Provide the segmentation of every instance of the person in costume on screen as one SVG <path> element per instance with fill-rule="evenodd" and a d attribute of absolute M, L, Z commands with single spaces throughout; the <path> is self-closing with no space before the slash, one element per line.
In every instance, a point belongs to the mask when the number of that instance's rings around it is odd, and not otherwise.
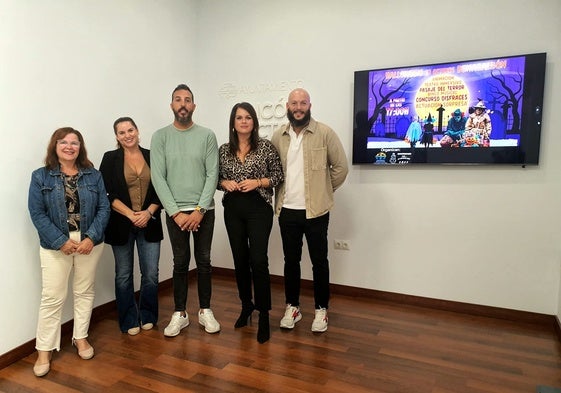
<path fill-rule="evenodd" d="M 422 128 L 418 120 L 418 116 L 413 116 L 410 124 L 407 130 L 405 140 L 410 143 L 411 148 L 414 148 L 416 144 L 420 141 L 422 133 Z"/>
<path fill-rule="evenodd" d="M 427 118 L 423 127 L 423 133 L 421 137 L 421 144 L 423 144 L 425 148 L 429 148 L 429 144 L 432 145 L 433 143 L 434 127 L 433 123 L 434 121 L 430 113 L 429 114 Z"/>
<path fill-rule="evenodd" d="M 488 114 L 484 102 L 480 99 L 478 99 L 478 103 L 475 105 L 473 114 L 471 113 L 466 123 L 466 132 L 469 132 L 469 136 L 473 134 L 478 141 L 478 145 L 484 147 L 489 147 L 490 143 L 490 137 L 492 128 L 490 116 Z"/>
<path fill-rule="evenodd" d="M 460 109 L 457 109 L 453 112 L 453 116 L 449 120 L 447 125 L 447 129 L 443 137 L 440 141 L 440 145 L 443 147 L 459 147 L 459 142 L 462 138 L 465 129 L 467 118 L 463 117 Z"/>

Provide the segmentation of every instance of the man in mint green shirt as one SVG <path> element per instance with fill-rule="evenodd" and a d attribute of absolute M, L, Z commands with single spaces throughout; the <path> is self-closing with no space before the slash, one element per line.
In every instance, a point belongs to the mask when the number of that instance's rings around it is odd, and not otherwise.
<path fill-rule="evenodd" d="M 174 122 L 154 133 L 151 142 L 151 174 L 152 182 L 166 212 L 166 222 L 173 254 L 173 282 L 175 309 L 169 324 L 164 330 L 164 335 L 170 337 L 177 336 L 181 330 L 189 325 L 189 318 L 186 310 L 188 286 L 187 279 L 191 254 L 190 245 L 190 234 L 193 234 L 194 256 L 197 266 L 199 305 L 199 322 L 209 334 L 220 331 L 220 325 L 216 320 L 210 307 L 211 293 L 211 265 L 210 256 L 215 217 L 213 197 L 216 189 L 218 178 L 218 149 L 216 137 L 212 130 L 194 123 L 191 117 L 196 107 L 192 92 L 186 84 L 180 84 L 174 89 L 170 106 L 174 114 Z"/>

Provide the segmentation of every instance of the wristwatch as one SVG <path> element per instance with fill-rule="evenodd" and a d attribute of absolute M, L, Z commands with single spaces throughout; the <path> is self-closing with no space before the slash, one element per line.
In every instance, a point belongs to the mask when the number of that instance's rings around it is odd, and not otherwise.
<path fill-rule="evenodd" d="M 207 211 L 208 210 L 200 206 L 196 206 L 195 210 L 204 215 Z"/>

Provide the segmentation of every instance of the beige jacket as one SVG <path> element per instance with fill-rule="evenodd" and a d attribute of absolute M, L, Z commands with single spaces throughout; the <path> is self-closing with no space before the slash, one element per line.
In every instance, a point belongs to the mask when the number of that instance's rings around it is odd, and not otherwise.
<path fill-rule="evenodd" d="M 328 212 L 334 205 L 333 192 L 342 185 L 348 173 L 348 164 L 345 152 L 338 136 L 331 128 L 324 124 L 311 119 L 309 124 L 303 131 L 304 176 L 305 190 L 306 216 L 308 219 L 318 217 Z M 274 132 L 271 141 L 278 150 L 285 173 L 287 168 L 287 155 L 290 142 L 289 129 L 291 124 L 286 124 Z M 275 212 L 278 216 L 282 208 L 285 194 L 285 184 L 281 183 L 275 190 Z"/>

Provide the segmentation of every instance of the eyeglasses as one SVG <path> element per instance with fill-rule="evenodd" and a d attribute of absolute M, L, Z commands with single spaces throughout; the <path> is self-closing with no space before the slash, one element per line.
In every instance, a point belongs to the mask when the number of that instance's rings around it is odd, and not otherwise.
<path fill-rule="evenodd" d="M 57 140 L 57 144 L 61 146 L 65 147 L 69 145 L 72 147 L 79 148 L 80 146 L 80 142 L 78 141 L 69 141 L 71 142 L 64 140 Z"/>

